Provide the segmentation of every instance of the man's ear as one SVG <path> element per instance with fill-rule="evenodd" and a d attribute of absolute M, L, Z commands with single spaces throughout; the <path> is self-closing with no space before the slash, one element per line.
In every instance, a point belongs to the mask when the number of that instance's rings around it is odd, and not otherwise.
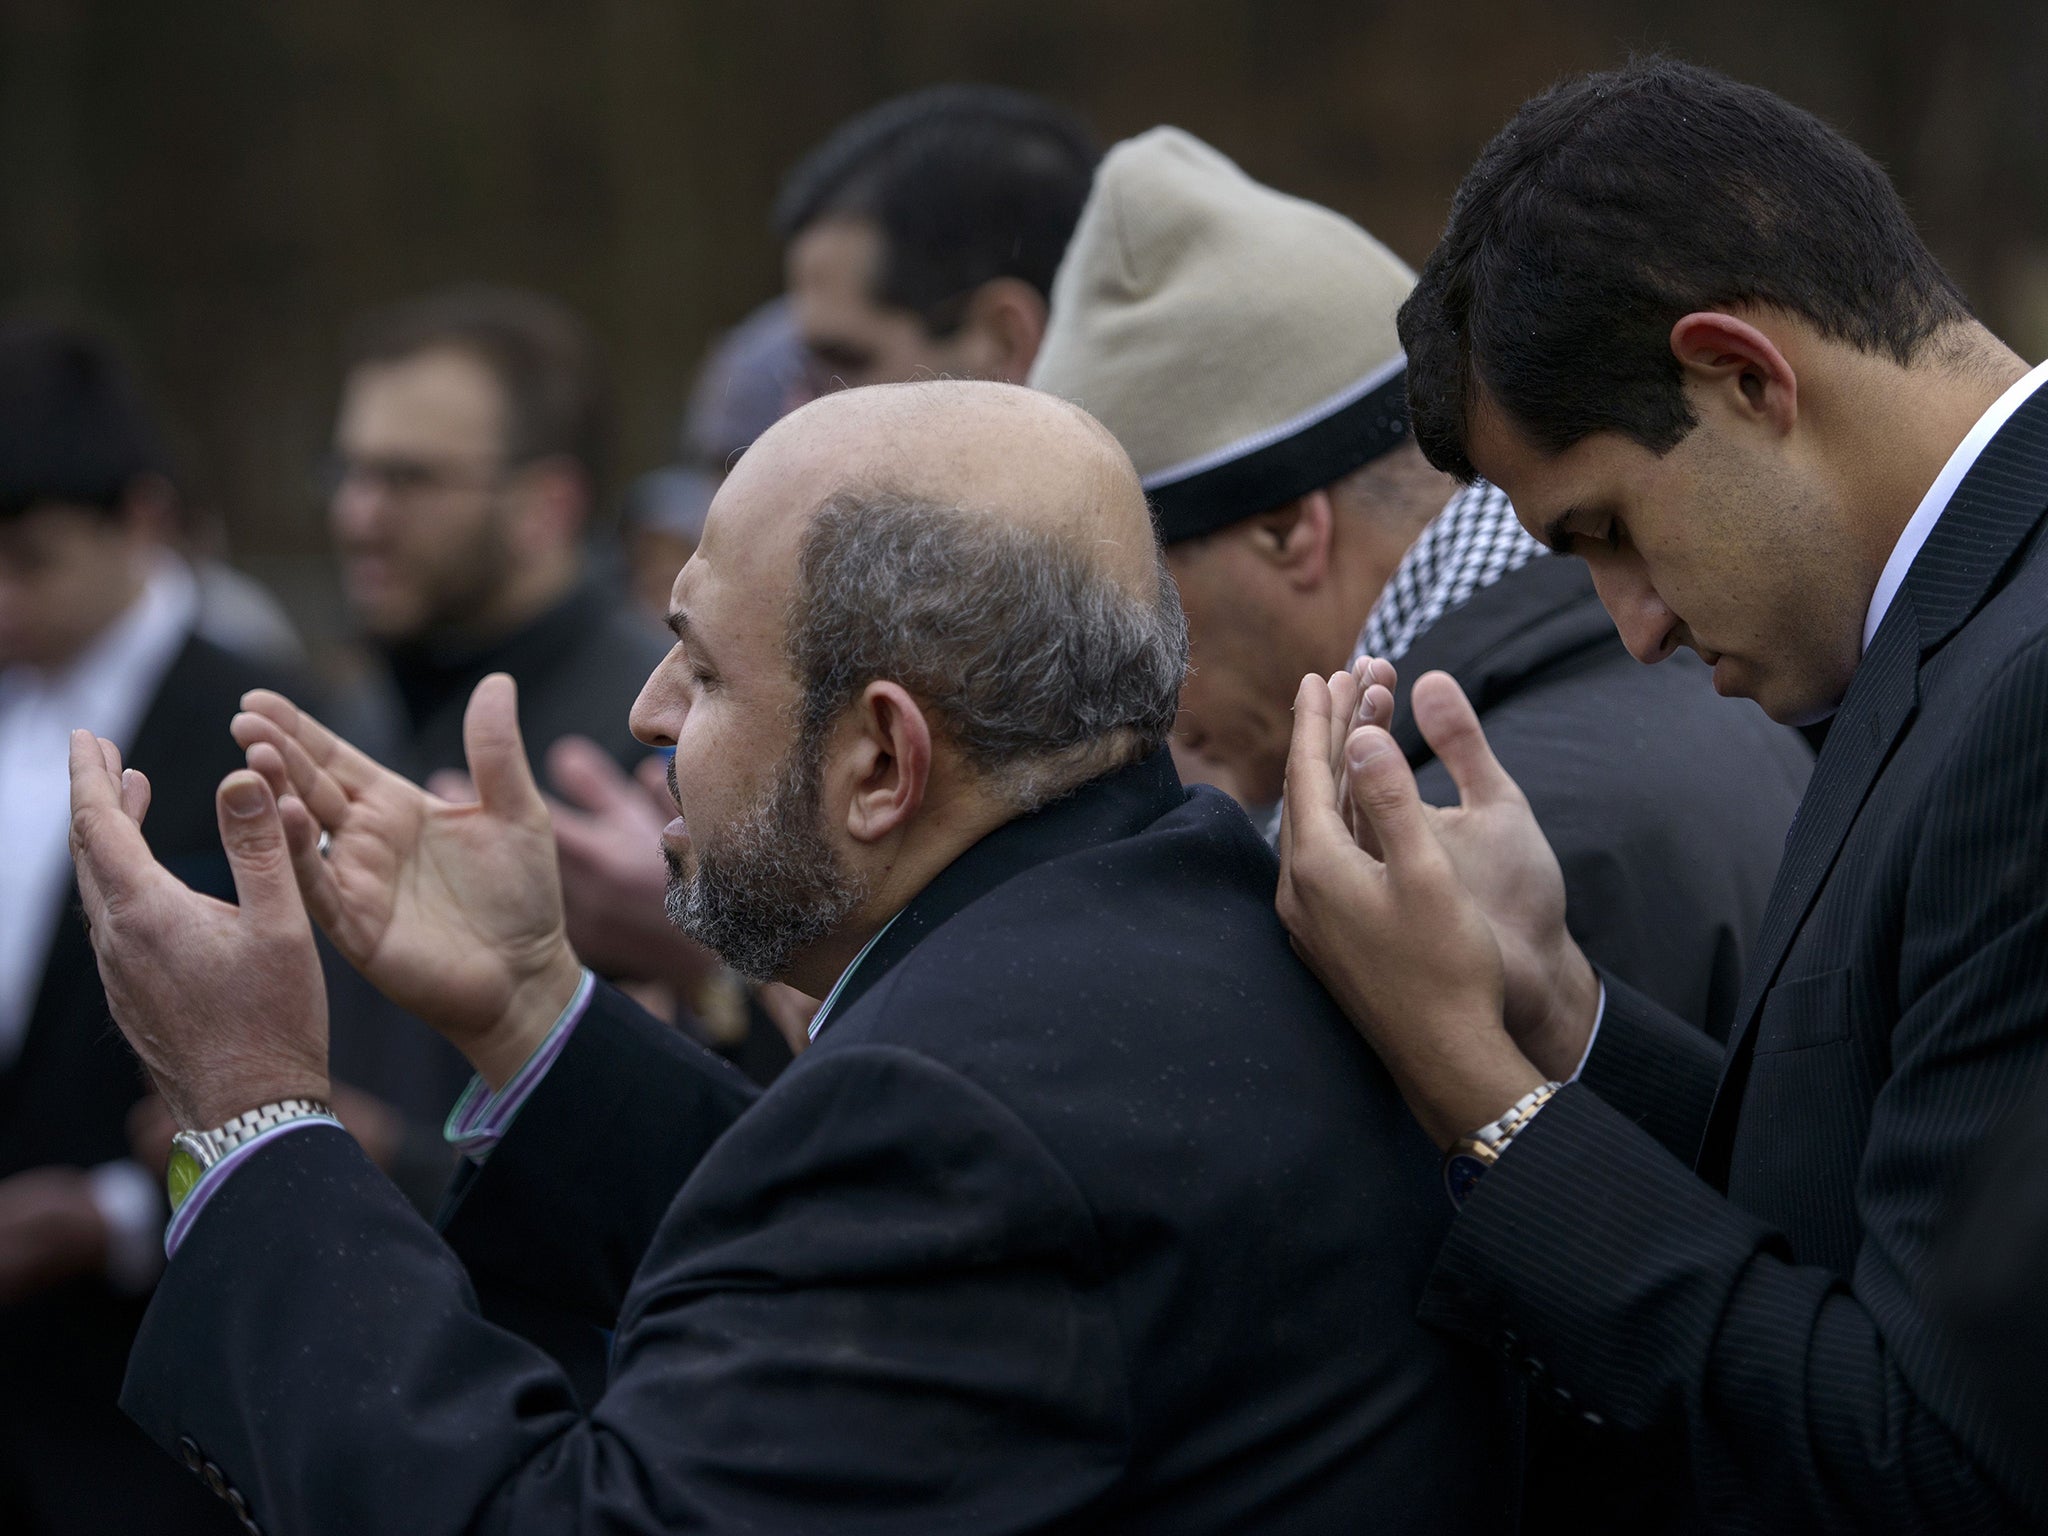
<path fill-rule="evenodd" d="M 1782 436 L 1797 424 L 1797 377 L 1782 351 L 1767 333 L 1744 319 L 1725 312 L 1708 310 L 1687 314 L 1673 325 L 1669 346 L 1681 366 L 1687 386 L 1722 400 L 1734 414 L 1768 425 Z"/>
<path fill-rule="evenodd" d="M 832 775 L 844 787 L 848 834 L 857 842 L 874 844 L 906 825 L 923 805 L 932 767 L 932 731 L 921 705 L 895 682 L 877 681 L 869 683 L 840 726 Z"/>
<path fill-rule="evenodd" d="M 1047 327 L 1048 307 L 1045 298 L 1027 282 L 1013 277 L 999 277 L 983 283 L 970 298 L 965 322 L 976 329 L 981 343 L 977 371 L 993 380 L 1020 384 L 1026 382 Z"/>
<path fill-rule="evenodd" d="M 1246 532 L 1258 557 L 1275 569 L 1297 592 L 1317 591 L 1329 578 L 1333 546 L 1335 509 L 1327 490 L 1318 489 L 1275 509 L 1248 520 Z"/>

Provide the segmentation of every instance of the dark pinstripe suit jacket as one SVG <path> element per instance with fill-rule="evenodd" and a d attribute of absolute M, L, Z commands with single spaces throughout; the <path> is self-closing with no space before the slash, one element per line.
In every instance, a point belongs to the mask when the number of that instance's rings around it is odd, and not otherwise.
<path fill-rule="evenodd" d="M 1660 1471 L 1696 1499 L 1692 1518 L 1714 1529 L 1968 1532 L 2044 1529 L 2048 1477 L 1953 1371 L 1925 1306 L 1936 1229 L 1977 1146 L 2022 1100 L 2048 1054 L 2048 557 L 2039 534 L 2048 500 L 2048 391 L 2016 412 L 1958 489 L 1878 631 L 1837 717 L 1790 835 L 1727 1054 L 1611 979 L 1606 1017 L 1584 1079 L 1558 1096 L 1468 1202 L 1439 1257 L 1422 1306 L 1425 1320 L 1493 1346 L 1528 1373 L 1537 1397 L 1602 1429 L 1619 1469 L 1669 1451 Z"/>

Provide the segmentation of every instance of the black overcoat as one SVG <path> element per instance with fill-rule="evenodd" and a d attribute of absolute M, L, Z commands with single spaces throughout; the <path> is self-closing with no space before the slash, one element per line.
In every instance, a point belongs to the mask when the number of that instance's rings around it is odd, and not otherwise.
<path fill-rule="evenodd" d="M 436 1238 L 337 1130 L 303 1129 L 262 1150 L 221 1186 L 169 1268 L 136 1349 L 123 1402 L 152 1436 L 224 1487 L 262 1528 L 308 1536 L 366 1532 L 792 1531 L 1497 1532 L 1513 1527 L 1517 1423 L 1499 1362 L 1419 1326 L 1415 1301 L 1449 1216 L 1436 1159 L 1376 1060 L 1295 957 L 1273 911 L 1275 861 L 1240 810 L 1212 790 L 1183 791 L 1163 753 L 990 834 L 915 897 L 857 968 L 815 1046 L 764 1094 L 606 990 Z M 476 1314 L 470 1277 L 616 1328 L 609 1387 L 586 1413 L 549 1357 Z"/>

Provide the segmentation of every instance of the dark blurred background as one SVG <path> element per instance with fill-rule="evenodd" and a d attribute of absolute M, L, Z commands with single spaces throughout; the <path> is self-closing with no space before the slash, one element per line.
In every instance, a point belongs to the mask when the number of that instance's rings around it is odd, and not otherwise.
<path fill-rule="evenodd" d="M 174 438 L 189 491 L 223 521 L 230 553 L 277 589 L 316 642 L 340 624 L 313 475 L 332 425 L 339 340 L 360 307 L 459 277 L 553 290 L 586 313 L 608 345 L 622 414 L 618 467 L 628 475 L 670 457 L 681 400 L 707 338 L 780 286 L 766 211 L 784 167 L 847 114 L 901 90 L 944 79 L 992 80 L 1049 94 L 1083 111 L 1106 142 L 1168 120 L 1230 151 L 1258 178 L 1348 211 L 1414 262 L 1427 252 L 1467 162 L 1518 101 L 1558 75 L 1660 47 L 1774 87 L 1844 128 L 1889 167 L 1938 251 L 1988 320 L 2031 359 L 2048 347 L 2048 7 L 2039 0 L 1790 0 L 1383 3 L 1361 0 L 179 0 L 3 0 L 0 32 L 0 306 L 98 320 L 131 350 Z"/>

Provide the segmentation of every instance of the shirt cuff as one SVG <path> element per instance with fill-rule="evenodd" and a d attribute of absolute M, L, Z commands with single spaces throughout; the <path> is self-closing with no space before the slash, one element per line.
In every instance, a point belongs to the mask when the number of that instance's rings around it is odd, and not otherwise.
<path fill-rule="evenodd" d="M 1582 1075 L 1593 1051 L 1603 1021 L 1607 995 L 1604 980 L 1601 980 L 1599 996 L 1595 1019 L 1584 1051 L 1577 1066 L 1565 1081 L 1567 1085 L 1577 1082 Z"/>
<path fill-rule="evenodd" d="M 482 1164 L 508 1130 L 522 1107 L 565 1049 L 594 992 L 595 978 L 586 966 L 574 994 L 543 1041 L 502 1088 L 494 1092 L 488 1089 L 480 1077 L 473 1077 L 449 1113 L 443 1132 L 446 1141 L 473 1163 Z"/>
<path fill-rule="evenodd" d="M 161 1243 L 164 1227 L 165 1199 L 161 1183 L 136 1161 L 123 1159 L 99 1165 L 88 1174 L 90 1193 L 107 1233 L 105 1271 L 109 1285 L 124 1295 L 140 1295 L 152 1285 L 163 1267 L 164 1253 Z"/>
<path fill-rule="evenodd" d="M 338 1120 L 326 1115 L 306 1115 L 271 1127 L 236 1147 L 205 1172 L 173 1216 L 165 1232 L 164 1249 L 167 1258 L 172 1258 L 203 1209 L 229 1176 L 257 1150 L 276 1138 L 304 1128 L 318 1126 L 342 1129 Z"/>

